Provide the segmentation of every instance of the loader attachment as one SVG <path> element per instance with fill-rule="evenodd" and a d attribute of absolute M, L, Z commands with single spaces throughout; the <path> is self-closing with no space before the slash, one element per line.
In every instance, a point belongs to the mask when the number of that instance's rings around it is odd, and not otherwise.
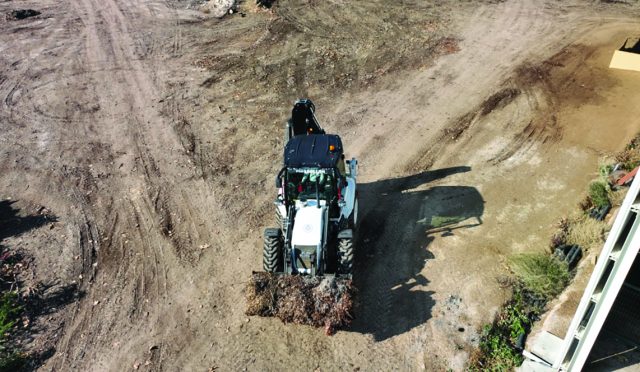
<path fill-rule="evenodd" d="M 315 277 L 298 275 L 281 275 L 263 272 L 254 272 L 245 290 L 247 305 L 246 314 L 268 317 L 277 317 L 285 323 L 301 324 L 324 328 L 326 334 L 330 335 L 350 324 L 352 320 L 353 300 L 355 289 L 350 278 L 346 278 L 334 276 Z"/>

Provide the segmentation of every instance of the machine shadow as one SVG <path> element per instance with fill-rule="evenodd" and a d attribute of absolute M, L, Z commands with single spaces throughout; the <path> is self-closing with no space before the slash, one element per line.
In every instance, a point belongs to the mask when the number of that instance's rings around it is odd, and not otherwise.
<path fill-rule="evenodd" d="M 30 230 L 35 229 L 48 223 L 56 222 L 58 217 L 47 214 L 29 215 L 24 217 L 18 216 L 19 210 L 14 208 L 13 205 L 17 201 L 2 200 L 0 203 L 0 241 L 8 237 L 19 235 Z"/>
<path fill-rule="evenodd" d="M 20 288 L 19 304 L 22 310 L 20 316 L 31 321 L 27 323 L 20 322 L 20 327 L 14 327 L 11 342 L 24 345 L 30 344 L 47 330 L 49 316 L 55 313 L 59 309 L 80 299 L 85 296 L 85 292 L 79 289 L 77 284 L 64 284 L 57 280 L 50 283 L 36 283 L 35 288 L 27 288 L 19 276 L 15 277 L 11 269 L 6 271 L 0 271 L 0 294 L 4 294 L 10 291 Z M 0 204 L 0 264 L 7 269 L 17 265 L 28 266 L 34 259 L 29 252 L 18 247 L 5 247 L 5 239 L 23 234 L 58 221 L 57 217 L 51 214 L 43 207 L 34 214 L 26 214 L 15 206 L 16 201 L 2 200 Z M 29 358 L 20 370 L 35 370 L 45 364 L 46 360 L 53 356 L 56 351 L 54 347 L 47 347 L 29 354 Z"/>
<path fill-rule="evenodd" d="M 428 248 L 436 234 L 452 235 L 456 229 L 475 227 L 482 223 L 481 217 L 484 210 L 484 201 L 476 188 L 465 186 L 436 186 L 424 188 L 427 184 L 457 173 L 469 172 L 471 167 L 454 167 L 430 171 L 406 177 L 383 180 L 365 184 L 359 184 L 361 213 L 357 234 L 356 263 L 354 280 L 359 291 L 352 331 L 373 335 L 377 342 L 406 332 L 425 323 L 429 319 L 435 302 L 432 298 L 434 292 L 423 289 L 431 282 L 422 274 L 426 265 L 434 256 Z"/>
<path fill-rule="evenodd" d="M 627 39 L 623 45 L 620 49 L 621 51 L 633 53 L 640 54 L 640 39 Z"/>

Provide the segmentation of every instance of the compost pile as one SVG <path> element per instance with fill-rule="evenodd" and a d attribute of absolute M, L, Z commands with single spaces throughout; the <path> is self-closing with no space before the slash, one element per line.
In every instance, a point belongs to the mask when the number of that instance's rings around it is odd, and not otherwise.
<path fill-rule="evenodd" d="M 331 335 L 336 331 L 349 325 L 352 319 L 353 297 L 355 290 L 350 279 L 343 279 L 332 277 L 319 278 L 295 275 L 276 275 L 264 272 L 254 272 L 246 288 L 247 307 L 246 315 L 273 316 L 278 318 L 287 323 L 303 324 L 318 327 L 324 327 L 326 334 Z"/>

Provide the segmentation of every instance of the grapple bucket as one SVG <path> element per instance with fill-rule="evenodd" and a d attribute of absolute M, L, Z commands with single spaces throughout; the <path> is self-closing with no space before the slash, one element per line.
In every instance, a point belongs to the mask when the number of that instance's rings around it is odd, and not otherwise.
<path fill-rule="evenodd" d="M 254 272 L 246 288 L 247 315 L 257 315 L 267 317 L 276 317 L 287 323 L 303 324 L 324 328 L 326 333 L 330 335 L 350 324 L 352 319 L 354 288 L 350 277 L 339 277 L 334 275 L 320 276 L 285 275 L 262 272 Z"/>

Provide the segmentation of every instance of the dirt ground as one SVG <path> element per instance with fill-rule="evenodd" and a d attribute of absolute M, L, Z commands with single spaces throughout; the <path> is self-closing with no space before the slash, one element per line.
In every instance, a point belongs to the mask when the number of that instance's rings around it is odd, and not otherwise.
<path fill-rule="evenodd" d="M 271 10 L 258 9 L 251 1 L 241 2 L 236 13 L 219 20 L 199 11 L 193 1 L 55 0 L 1 2 L 0 38 L 1 214 L 25 223 L 2 234 L 2 245 L 30 257 L 21 290 L 37 287 L 43 300 L 28 326 L 32 336 L 21 341 L 34 356 L 33 367 L 45 370 L 285 370 L 462 370 L 482 324 L 490 321 L 507 294 L 500 281 L 508 274 L 505 262 L 511 253 L 545 250 L 555 221 L 573 209 L 597 169 L 599 159 L 622 148 L 640 129 L 640 74 L 607 69 L 610 56 L 628 37 L 640 35 L 640 6 L 618 1 L 453 1 L 423 2 L 278 0 Z M 328 338 L 321 330 L 244 315 L 243 286 L 253 270 L 261 269 L 261 229 L 273 224 L 273 180 L 281 161 L 283 125 L 294 99 L 312 97 L 324 128 L 341 135 L 348 154 L 360 158 L 360 207 L 355 282 L 359 290 L 353 327 Z M 31 8 L 42 14 L 15 20 L 10 11 Z"/>

